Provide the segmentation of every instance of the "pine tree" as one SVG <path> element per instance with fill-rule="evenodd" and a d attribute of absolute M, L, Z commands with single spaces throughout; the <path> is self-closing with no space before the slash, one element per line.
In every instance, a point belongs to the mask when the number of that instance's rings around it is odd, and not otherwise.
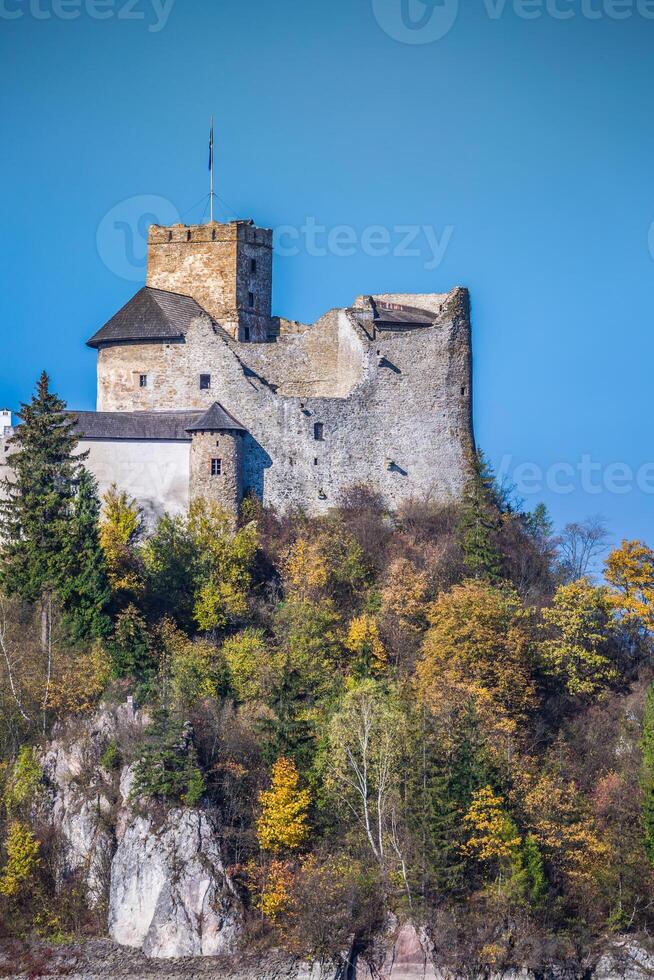
<path fill-rule="evenodd" d="M 193 741 L 193 731 L 190 723 L 175 719 L 165 708 L 154 712 L 154 718 L 146 733 L 146 742 L 141 757 L 136 765 L 132 795 L 136 797 L 143 795 L 166 801 L 180 801 L 189 806 L 197 806 L 205 792 L 205 780 L 198 763 L 198 757 Z"/>
<path fill-rule="evenodd" d="M 68 535 L 62 555 L 62 576 L 57 588 L 64 610 L 71 639 L 76 640 L 104 637 L 110 632 L 111 622 L 106 612 L 111 596 L 104 554 L 100 543 L 99 530 L 100 503 L 98 498 L 96 481 L 87 469 L 81 468 L 76 496 L 73 501 Z"/>
<path fill-rule="evenodd" d="M 36 393 L 29 404 L 22 405 L 19 415 L 21 422 L 10 443 L 13 480 L 5 480 L 3 486 L 5 498 L 0 505 L 0 534 L 3 544 L 0 566 L 0 585 L 7 595 L 16 595 L 25 601 L 35 603 L 55 594 L 61 582 L 70 532 L 70 518 L 73 500 L 84 454 L 73 455 L 77 445 L 73 421 L 65 414 L 65 403 L 49 390 L 49 377 L 44 371 L 39 380 Z"/>
<path fill-rule="evenodd" d="M 483 578 L 493 582 L 502 580 L 502 558 L 494 542 L 500 527 L 500 496 L 495 486 L 495 480 L 491 469 L 482 452 L 478 451 L 473 460 L 473 472 L 465 487 L 459 529 L 466 567 L 471 576 L 478 579 Z"/>
<path fill-rule="evenodd" d="M 642 818 L 645 848 L 652 864 L 654 865 L 654 684 L 652 684 L 647 693 L 643 720 L 642 743 L 642 766 L 641 779 L 642 801 Z"/>

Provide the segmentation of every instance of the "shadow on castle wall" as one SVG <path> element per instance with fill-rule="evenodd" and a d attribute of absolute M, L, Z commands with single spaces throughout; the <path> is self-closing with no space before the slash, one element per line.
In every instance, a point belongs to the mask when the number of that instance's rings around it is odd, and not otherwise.
<path fill-rule="evenodd" d="M 258 441 L 248 432 L 244 437 L 243 450 L 244 455 L 243 478 L 243 494 L 253 493 L 262 501 L 264 496 L 265 470 L 272 468 L 272 459 Z"/>

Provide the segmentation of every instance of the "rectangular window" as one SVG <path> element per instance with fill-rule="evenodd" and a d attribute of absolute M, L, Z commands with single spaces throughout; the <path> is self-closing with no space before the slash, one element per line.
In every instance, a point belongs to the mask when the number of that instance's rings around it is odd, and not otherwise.
<path fill-rule="evenodd" d="M 139 387 L 142 388 L 146 388 L 148 384 L 148 378 L 147 374 L 140 374 L 139 377 Z"/>
<path fill-rule="evenodd" d="M 248 292 L 248 303 L 250 308 L 254 308 L 255 303 L 255 299 L 254 294 L 252 291 Z"/>
<path fill-rule="evenodd" d="M 211 374 L 200 374 L 200 390 L 209 390 L 211 387 Z"/>
<path fill-rule="evenodd" d="M 213 458 L 211 461 L 211 474 L 213 477 L 222 475 L 222 460 L 219 458 Z"/>
<path fill-rule="evenodd" d="M 252 273 L 256 273 L 257 269 L 257 263 L 256 259 L 251 259 L 250 262 L 250 270 Z"/>
<path fill-rule="evenodd" d="M 317 441 L 324 441 L 324 424 L 319 422 L 314 424 L 314 439 Z"/>

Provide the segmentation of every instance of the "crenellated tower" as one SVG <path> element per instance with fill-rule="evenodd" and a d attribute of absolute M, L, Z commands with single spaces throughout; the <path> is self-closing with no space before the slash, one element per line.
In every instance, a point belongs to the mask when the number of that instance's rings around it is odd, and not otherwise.
<path fill-rule="evenodd" d="M 151 226 L 149 230 L 146 286 L 192 297 L 223 329 L 240 342 L 264 342 L 273 337 L 271 318 L 272 288 L 272 258 L 273 230 L 256 227 L 252 221 L 241 220 L 227 223 L 214 222 L 200 225 Z"/>

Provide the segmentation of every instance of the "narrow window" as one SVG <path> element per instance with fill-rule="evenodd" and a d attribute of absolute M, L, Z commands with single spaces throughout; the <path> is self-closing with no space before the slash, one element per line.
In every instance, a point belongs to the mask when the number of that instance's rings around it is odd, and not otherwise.
<path fill-rule="evenodd" d="M 147 374 L 140 374 L 139 377 L 139 387 L 142 388 L 146 388 L 148 384 L 148 378 Z"/>
<path fill-rule="evenodd" d="M 212 458 L 211 463 L 211 475 L 214 477 L 222 475 L 222 459 L 218 458 Z"/>
<path fill-rule="evenodd" d="M 211 374 L 200 374 L 200 390 L 209 390 L 211 387 Z"/>
<path fill-rule="evenodd" d="M 257 269 L 257 263 L 256 259 L 251 259 L 250 262 L 250 270 L 252 273 L 256 273 Z"/>
<path fill-rule="evenodd" d="M 319 422 L 314 424 L 314 439 L 317 441 L 323 441 L 324 437 L 324 424 Z"/>
<path fill-rule="evenodd" d="M 314 457 L 314 465 L 317 466 L 319 462 L 319 459 L 316 457 Z"/>
<path fill-rule="evenodd" d="M 249 293 L 248 291 L 248 303 L 250 308 L 254 308 L 255 302 L 254 293 L 250 291 Z"/>
<path fill-rule="evenodd" d="M 250 340 L 250 329 L 247 325 L 246 327 L 245 325 L 243 333 L 244 341 L 247 342 Z"/>

